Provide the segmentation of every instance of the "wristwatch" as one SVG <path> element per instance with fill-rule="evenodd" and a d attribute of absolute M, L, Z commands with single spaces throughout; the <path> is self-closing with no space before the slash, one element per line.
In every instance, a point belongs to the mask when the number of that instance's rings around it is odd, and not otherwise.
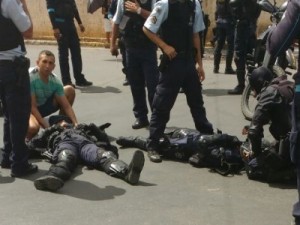
<path fill-rule="evenodd" d="M 141 13 L 141 8 L 140 6 L 137 10 L 137 14 L 140 15 Z"/>

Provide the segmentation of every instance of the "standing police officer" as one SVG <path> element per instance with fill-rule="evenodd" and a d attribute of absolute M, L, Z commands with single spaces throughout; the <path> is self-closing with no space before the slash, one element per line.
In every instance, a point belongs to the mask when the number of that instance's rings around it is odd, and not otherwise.
<path fill-rule="evenodd" d="M 76 5 L 75 0 L 46 0 L 47 4 L 47 8 L 52 26 L 53 28 L 54 36 L 57 40 L 58 43 L 59 59 L 62 81 L 64 85 L 70 85 L 74 86 L 71 80 L 69 66 L 69 50 L 70 48 L 74 77 L 76 81 L 75 84 L 79 86 L 88 86 L 92 85 L 92 82 L 86 80 L 82 72 L 82 62 L 80 44 L 78 34 L 74 22 L 74 18 L 75 18 L 80 28 L 81 33 L 85 31 L 85 27 L 84 27 L 80 18 L 78 10 Z"/>
<path fill-rule="evenodd" d="M 28 151 L 25 142 L 25 138 L 27 130 L 31 106 L 30 101 L 30 89 L 28 69 L 29 65 L 29 60 L 24 57 L 26 51 L 23 37 L 27 38 L 31 38 L 33 33 L 33 28 L 32 24 L 25 0 L 0 0 L 0 28 L 1 32 L 0 39 L 0 97 L 3 105 L 4 119 L 4 146 L 1 164 L 1 168 L 11 168 L 11 176 L 15 177 L 19 177 L 36 172 L 38 168 L 34 165 L 28 163 Z"/>
<path fill-rule="evenodd" d="M 229 5 L 229 0 L 216 0 L 216 11 L 215 13 L 217 38 L 217 42 L 214 51 L 214 68 L 213 72 L 215 73 L 219 73 L 219 66 L 221 58 L 221 52 L 224 46 L 225 42 L 226 40 L 227 42 L 227 50 L 226 61 L 225 74 L 235 74 L 235 72 L 232 68 L 232 64 L 234 48 L 234 22 L 233 17 L 230 6 Z"/>
<path fill-rule="evenodd" d="M 251 52 L 254 47 L 255 47 L 256 35 L 257 20 L 259 16 L 261 11 L 258 4 L 257 4 L 256 0 L 230 0 L 230 6 L 232 7 L 234 18 L 235 16 L 236 24 L 234 38 L 234 47 L 235 55 L 234 59 L 236 66 L 236 72 L 237 76 L 238 84 L 234 89 L 228 91 L 228 95 L 229 94 L 237 95 L 242 94 L 245 86 L 246 60 L 246 55 Z"/>
<path fill-rule="evenodd" d="M 159 154 L 159 140 L 163 135 L 165 128 L 170 116 L 170 112 L 174 104 L 178 94 L 179 89 L 182 87 L 187 98 L 187 102 L 190 108 L 195 125 L 197 130 L 204 134 L 213 134 L 213 129 L 211 124 L 207 119 L 203 100 L 201 83 L 205 78 L 202 62 L 200 46 L 199 32 L 205 28 L 200 3 L 196 0 L 161 0 L 156 3 L 155 7 L 146 22 L 143 29 L 145 33 L 155 44 L 161 48 L 164 54 L 160 66 L 161 74 L 154 98 L 153 103 L 153 111 L 150 123 L 150 132 L 149 141 L 147 145 L 148 156 L 152 162 L 161 162 L 161 158 Z M 160 36 L 156 35 L 160 28 Z M 195 63 L 199 64 L 196 70 Z"/>
<path fill-rule="evenodd" d="M 139 129 L 148 126 L 149 123 L 147 115 L 148 111 L 146 97 L 145 84 L 148 92 L 148 99 L 151 110 L 152 110 L 152 103 L 158 79 L 159 73 L 157 65 L 157 47 L 145 35 L 142 30 L 145 20 L 149 15 L 156 0 L 143 0 L 131 1 L 119 0 L 118 3 L 117 10 L 113 19 L 113 24 L 111 44 L 110 50 L 112 55 L 118 55 L 116 40 L 118 36 L 119 29 L 121 30 L 126 50 L 126 74 L 128 81 L 129 81 L 134 103 L 133 110 L 136 120 L 132 126 L 133 129 Z"/>

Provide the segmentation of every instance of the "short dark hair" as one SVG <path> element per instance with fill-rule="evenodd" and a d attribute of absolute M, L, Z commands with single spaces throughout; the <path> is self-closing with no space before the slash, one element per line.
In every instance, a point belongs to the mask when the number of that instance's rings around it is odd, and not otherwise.
<path fill-rule="evenodd" d="M 39 54 L 39 59 L 41 55 L 44 55 L 54 57 L 55 60 L 55 56 L 51 51 L 47 50 L 42 50 Z"/>

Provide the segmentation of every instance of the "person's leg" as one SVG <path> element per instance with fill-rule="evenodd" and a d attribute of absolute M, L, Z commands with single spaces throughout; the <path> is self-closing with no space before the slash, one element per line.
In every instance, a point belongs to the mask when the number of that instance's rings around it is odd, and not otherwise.
<path fill-rule="evenodd" d="M 11 169 L 11 176 L 16 177 L 20 177 L 37 171 L 37 166 L 28 163 L 28 150 L 25 141 L 26 134 L 27 132 L 31 106 L 29 74 L 25 72 L 22 74 L 23 78 L 23 83 L 20 85 L 16 85 L 17 76 L 18 76 L 14 70 L 14 66 L 12 63 L 5 71 L 1 71 L 7 77 L 6 80 L 1 79 L 3 97 L 2 99 L 4 107 L 5 116 L 4 121 L 4 149 L 2 162 L 10 162 L 10 155 L 12 160 Z"/>
<path fill-rule="evenodd" d="M 148 101 L 151 110 L 152 112 L 152 104 L 154 96 L 158 82 L 159 76 L 159 72 L 157 62 L 157 52 L 156 48 L 150 48 L 144 51 L 146 52 L 143 55 L 144 59 L 143 60 L 143 73 L 145 77 L 146 87 L 147 87 Z"/>
<path fill-rule="evenodd" d="M 217 35 L 217 39 L 214 51 L 214 67 L 213 72 L 215 73 L 219 73 L 219 67 L 221 59 L 221 53 L 225 43 L 226 37 L 226 31 L 223 26 L 219 25 L 218 24 L 216 29 Z"/>
<path fill-rule="evenodd" d="M 133 129 L 137 129 L 148 126 L 149 122 L 148 121 L 147 115 L 148 111 L 146 99 L 145 80 L 144 75 L 142 69 L 141 53 L 142 49 L 140 49 L 126 48 L 126 53 L 127 73 L 127 77 L 129 81 L 132 95 L 133 99 L 133 110 L 136 121 L 133 125 L 132 127 Z"/>
<path fill-rule="evenodd" d="M 246 58 L 248 42 L 250 35 L 250 25 L 242 23 L 243 24 L 237 24 L 235 31 L 235 36 L 234 45 L 235 55 L 234 59 L 236 66 L 237 70 L 236 71 L 237 76 L 238 84 L 234 89 L 228 91 L 228 94 L 242 94 L 243 91 L 245 86 L 245 76 L 246 70 L 245 72 L 246 66 Z"/>
<path fill-rule="evenodd" d="M 61 27 L 60 28 L 62 35 L 60 39 L 58 41 L 59 62 L 60 66 L 60 70 L 61 74 L 62 82 L 64 85 L 70 84 L 72 83 L 70 74 L 69 61 L 69 40 L 68 34 L 65 28 Z"/>
<path fill-rule="evenodd" d="M 166 70 L 160 75 L 159 82 L 157 86 L 155 95 L 153 101 L 153 110 L 150 123 L 149 130 L 150 132 L 147 145 L 148 156 L 152 162 L 161 162 L 161 159 L 158 153 L 159 151 L 159 139 L 163 136 L 166 125 L 169 120 L 170 116 L 170 112 L 176 100 L 181 84 L 182 80 L 186 73 L 185 67 L 186 61 L 175 58 L 168 66 Z"/>
<path fill-rule="evenodd" d="M 297 181 L 298 197 L 298 201 L 294 204 L 293 208 L 293 212 L 292 213 L 295 219 L 295 225 L 300 225 L 300 167 L 298 164 L 297 167 Z"/>
<path fill-rule="evenodd" d="M 78 154 L 76 148 L 74 147 L 75 146 L 63 144 L 65 145 L 60 147 L 55 152 L 57 159 L 54 163 L 49 169 L 46 175 L 43 176 L 39 178 L 34 181 L 34 185 L 36 189 L 41 190 L 53 191 L 54 192 L 63 187 L 65 181 L 69 179 L 72 173 L 75 169 L 77 165 L 78 159 Z"/>
<path fill-rule="evenodd" d="M 133 185 L 137 184 L 139 180 L 140 174 L 143 168 L 144 164 L 144 154 L 140 151 L 136 151 L 134 154 L 130 164 L 128 165 L 124 162 L 118 159 L 115 153 L 100 148 L 92 143 L 87 143 L 82 145 L 80 149 L 80 157 L 85 165 L 101 170 L 102 170 L 109 175 L 115 177 L 120 178 Z"/>
<path fill-rule="evenodd" d="M 226 32 L 227 50 L 226 61 L 225 74 L 235 74 L 235 72 L 232 68 L 232 63 L 234 51 L 234 25 L 233 25 L 229 23 L 227 25 Z"/>
<path fill-rule="evenodd" d="M 39 122 L 37 120 L 32 113 L 31 115 L 30 113 L 29 125 L 26 138 L 29 140 L 30 140 L 39 132 L 40 128 Z"/>
<path fill-rule="evenodd" d="M 75 89 L 74 87 L 70 85 L 66 85 L 65 87 L 64 85 L 64 92 L 67 99 L 71 106 L 73 105 L 75 98 L 76 94 Z M 57 102 L 56 98 L 54 97 L 53 101 L 53 105 L 55 109 L 60 109 L 59 114 L 62 115 L 66 115 L 65 111 L 62 109 L 60 107 Z"/>
<path fill-rule="evenodd" d="M 203 98 L 202 93 L 202 86 L 199 80 L 199 77 L 192 61 L 191 60 L 188 64 L 187 72 L 186 73 L 187 75 L 184 81 L 183 86 L 184 93 L 186 94 L 187 102 L 189 106 L 195 125 L 196 128 L 200 133 L 205 134 L 211 134 L 213 133 L 213 129 L 212 125 L 208 120 L 206 116 L 206 110 L 205 110 Z"/>

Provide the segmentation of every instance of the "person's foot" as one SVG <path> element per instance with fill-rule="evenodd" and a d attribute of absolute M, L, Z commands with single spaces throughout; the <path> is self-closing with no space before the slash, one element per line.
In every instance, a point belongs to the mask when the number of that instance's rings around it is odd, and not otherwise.
<path fill-rule="evenodd" d="M 144 160 L 144 155 L 142 151 L 139 150 L 134 153 L 134 154 L 130 164 L 129 165 L 127 173 L 125 177 L 125 181 L 133 185 L 137 184 L 139 181 L 140 175 L 142 170 L 144 166 L 145 158 Z"/>
<path fill-rule="evenodd" d="M 149 126 L 149 122 L 146 118 L 146 120 L 136 119 L 136 120 L 132 126 L 133 129 L 139 129 L 144 128 Z"/>
<path fill-rule="evenodd" d="M 37 190 L 43 190 L 55 192 L 56 191 L 62 187 L 63 187 L 64 183 L 63 180 L 57 177 L 50 175 L 46 175 L 44 176 L 39 178 L 34 181 L 34 185 Z"/>
<path fill-rule="evenodd" d="M 124 137 L 122 136 L 120 137 L 116 140 L 116 142 L 117 144 L 123 147 L 133 147 L 137 146 L 135 144 L 135 140 L 136 138 L 132 136 L 128 137 Z"/>
<path fill-rule="evenodd" d="M 23 167 L 21 171 L 21 169 L 17 171 L 15 171 L 12 169 L 11 173 L 11 177 L 23 177 L 37 172 L 38 170 L 38 166 L 30 163 L 26 165 L 24 169 Z"/>
<path fill-rule="evenodd" d="M 123 83 L 123 86 L 128 86 L 129 85 L 129 81 L 127 79 L 126 77 Z"/>
<path fill-rule="evenodd" d="M 11 167 L 11 161 L 10 160 L 6 160 L 2 159 L 1 164 L 0 162 L 1 168 L 6 169 L 10 169 Z"/>
<path fill-rule="evenodd" d="M 76 86 L 84 86 L 82 87 L 87 86 L 91 86 L 93 83 L 89 81 L 88 81 L 85 79 L 84 79 L 80 81 L 76 81 Z"/>
<path fill-rule="evenodd" d="M 231 95 L 241 95 L 243 93 L 244 87 L 245 86 L 238 86 L 240 85 L 237 86 L 233 89 L 228 91 L 228 94 Z"/>
<path fill-rule="evenodd" d="M 236 74 L 236 71 L 231 68 L 226 68 L 225 70 L 225 74 Z"/>
<path fill-rule="evenodd" d="M 219 69 L 218 68 L 214 68 L 213 71 L 213 73 L 219 73 Z"/>
<path fill-rule="evenodd" d="M 161 157 L 160 155 L 157 151 L 153 150 L 148 150 L 148 159 L 149 157 L 150 161 L 157 163 L 163 162 L 162 161 Z"/>

